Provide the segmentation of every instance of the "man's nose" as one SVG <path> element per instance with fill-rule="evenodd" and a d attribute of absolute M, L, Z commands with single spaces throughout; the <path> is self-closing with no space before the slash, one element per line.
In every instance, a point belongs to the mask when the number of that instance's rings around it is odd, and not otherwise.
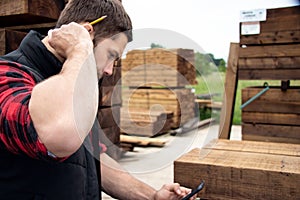
<path fill-rule="evenodd" d="M 106 76 L 111 76 L 113 73 L 113 65 L 114 67 L 113 62 L 109 64 L 104 68 L 103 75 Z"/>

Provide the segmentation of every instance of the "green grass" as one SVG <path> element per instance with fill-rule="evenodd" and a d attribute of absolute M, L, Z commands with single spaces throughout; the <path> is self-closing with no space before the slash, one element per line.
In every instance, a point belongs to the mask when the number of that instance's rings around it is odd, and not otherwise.
<path fill-rule="evenodd" d="M 215 101 L 222 101 L 223 99 L 224 85 L 221 85 L 224 83 L 225 77 L 225 73 L 217 73 L 219 74 L 213 73 L 215 74 L 211 74 L 204 77 L 197 77 L 198 84 L 192 87 L 195 89 L 195 94 L 221 93 L 221 94 L 222 95 L 213 97 L 214 102 Z M 238 83 L 237 91 L 236 95 L 234 111 L 233 122 L 234 125 L 240 125 L 241 123 L 241 108 L 240 110 L 241 102 L 241 93 L 242 89 L 247 87 L 254 86 L 263 86 L 264 83 L 267 82 L 269 86 L 279 86 L 281 85 L 281 81 L 273 80 L 266 80 L 268 81 L 262 80 L 239 80 Z M 201 119 L 207 118 L 211 117 L 211 113 L 210 112 L 209 114 L 207 110 L 200 110 L 200 113 Z M 300 81 L 299 80 L 297 81 L 291 81 L 290 85 L 293 86 L 298 86 L 300 85 Z M 219 116 L 219 113 L 216 115 Z"/>
<path fill-rule="evenodd" d="M 191 86 L 195 89 L 195 93 L 196 95 L 207 94 L 220 94 L 218 95 L 213 95 L 212 99 L 217 102 L 222 102 L 224 87 L 224 83 L 225 73 L 221 73 L 215 72 L 211 74 L 199 77 L 198 75 L 197 80 L 198 84 Z M 213 117 L 217 120 L 219 119 L 220 113 L 218 111 L 211 113 L 211 110 L 202 108 L 200 108 L 200 119 L 202 120 Z"/>

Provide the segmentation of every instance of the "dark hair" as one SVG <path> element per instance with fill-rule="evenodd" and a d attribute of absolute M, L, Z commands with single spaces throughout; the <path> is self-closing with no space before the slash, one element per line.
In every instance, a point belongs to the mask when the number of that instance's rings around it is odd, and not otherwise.
<path fill-rule="evenodd" d="M 61 14 L 57 22 L 56 26 L 57 28 L 64 24 L 67 24 L 71 22 L 75 22 L 79 23 L 84 22 L 90 22 L 104 15 L 107 15 L 107 18 L 93 26 L 95 31 L 95 35 L 94 44 L 97 44 L 98 41 L 104 38 L 108 38 L 123 32 L 127 37 L 129 43 L 132 39 L 132 24 L 130 18 L 126 12 L 123 6 L 119 0 L 69 0 Z"/>

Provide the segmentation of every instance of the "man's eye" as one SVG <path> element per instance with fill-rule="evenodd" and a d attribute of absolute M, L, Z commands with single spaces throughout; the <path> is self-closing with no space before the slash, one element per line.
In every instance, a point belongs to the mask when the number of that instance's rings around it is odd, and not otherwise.
<path fill-rule="evenodd" d="M 115 60 L 116 56 L 112 53 L 109 53 L 108 57 L 110 61 L 111 60 Z"/>

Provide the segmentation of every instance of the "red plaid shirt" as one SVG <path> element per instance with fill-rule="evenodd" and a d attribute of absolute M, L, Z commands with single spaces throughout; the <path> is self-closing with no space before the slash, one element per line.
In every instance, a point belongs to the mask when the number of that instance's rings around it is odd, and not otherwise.
<path fill-rule="evenodd" d="M 28 106 L 31 95 L 31 91 L 37 82 L 36 75 L 29 71 L 26 67 L 16 63 L 8 61 L 0 61 L 0 148 L 4 148 L 13 153 L 20 154 L 25 154 L 33 158 L 44 158 L 49 156 L 46 148 L 39 140 L 28 110 Z"/>

